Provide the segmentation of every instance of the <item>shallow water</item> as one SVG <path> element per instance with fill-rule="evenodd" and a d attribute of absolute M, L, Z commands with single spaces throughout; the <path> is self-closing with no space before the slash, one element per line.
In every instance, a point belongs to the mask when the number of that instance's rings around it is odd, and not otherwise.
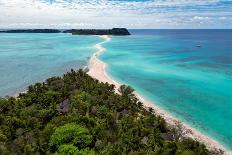
<path fill-rule="evenodd" d="M 107 50 L 100 58 L 109 65 L 107 72 L 117 81 L 133 86 L 136 90 L 144 96 L 153 101 L 179 119 L 196 128 L 223 144 L 223 145 L 232 151 L 232 45 L 232 30 L 131 30 L 133 36 L 113 37 L 111 41 L 103 45 Z M 29 85 L 55 75 L 61 75 L 72 68 L 78 69 L 86 66 L 90 57 L 96 50 L 94 46 L 103 40 L 95 36 L 73 36 L 69 34 L 2 34 L 0 36 L 0 96 L 13 95 L 23 90 Z"/>
<path fill-rule="evenodd" d="M 29 85 L 38 82 L 42 81 L 52 76 L 61 75 L 66 72 L 73 68 L 75 69 L 82 68 L 88 64 L 88 60 L 91 56 L 96 50 L 94 46 L 97 43 L 101 41 L 101 39 L 97 37 L 85 36 L 73 36 L 69 34 L 65 34 L 61 33 L 57 34 L 12 34 L 0 33 L 0 96 L 13 95 L 22 91 Z"/>
<path fill-rule="evenodd" d="M 227 148 L 232 150 L 232 30 L 134 30 L 132 36 L 125 37 L 113 37 L 111 42 L 103 45 L 107 50 L 100 58 L 109 65 L 107 72 L 117 81 L 128 84 L 134 87 L 140 93 L 149 99 L 156 102 L 159 106 L 163 108 L 179 119 L 194 127 L 223 144 Z"/>

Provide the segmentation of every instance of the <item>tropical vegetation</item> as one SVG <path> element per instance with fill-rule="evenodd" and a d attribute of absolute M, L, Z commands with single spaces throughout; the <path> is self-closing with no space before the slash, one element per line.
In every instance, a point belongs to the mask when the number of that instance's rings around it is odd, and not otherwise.
<path fill-rule="evenodd" d="M 0 155 L 14 154 L 37 155 L 49 154 L 62 155 L 93 155 L 97 154 L 104 155 L 119 155 L 123 154 L 140 155 L 208 155 L 213 153 L 206 149 L 204 145 L 192 139 L 184 137 L 179 129 L 168 126 L 163 118 L 155 114 L 151 108 L 147 109 L 135 96 L 131 87 L 123 85 L 119 90 L 120 93 L 115 93 L 115 86 L 107 83 L 103 83 L 89 76 L 82 70 L 76 71 L 72 70 L 61 77 L 53 77 L 48 79 L 42 83 L 37 83 L 28 87 L 28 92 L 20 94 L 17 98 L 13 97 L 0 98 Z"/>

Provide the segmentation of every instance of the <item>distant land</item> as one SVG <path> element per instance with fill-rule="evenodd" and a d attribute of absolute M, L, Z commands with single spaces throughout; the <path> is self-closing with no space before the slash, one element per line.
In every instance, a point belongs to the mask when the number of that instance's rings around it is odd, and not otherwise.
<path fill-rule="evenodd" d="M 114 28 L 112 29 L 76 29 L 64 30 L 64 31 L 56 29 L 20 29 L 8 30 L 4 30 L 0 31 L 0 33 L 72 33 L 74 35 L 130 35 L 129 31 L 125 28 Z"/>
<path fill-rule="evenodd" d="M 11 30 L 1 30 L 0 33 L 61 33 L 62 31 L 61 30 L 53 29 L 13 29 Z"/>

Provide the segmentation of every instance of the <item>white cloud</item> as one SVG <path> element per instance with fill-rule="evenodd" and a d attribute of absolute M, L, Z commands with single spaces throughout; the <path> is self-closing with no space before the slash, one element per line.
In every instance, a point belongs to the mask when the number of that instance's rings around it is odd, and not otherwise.
<path fill-rule="evenodd" d="M 219 17 L 220 20 L 226 20 L 228 18 L 226 17 Z"/>
<path fill-rule="evenodd" d="M 211 18 L 207 17 L 197 16 L 194 16 L 194 19 L 197 20 L 209 20 Z"/>
<path fill-rule="evenodd" d="M 141 28 L 199 28 L 199 22 L 201 27 L 213 28 L 216 27 L 231 28 L 232 21 L 227 20 L 230 18 L 225 18 L 221 24 L 217 21 L 223 19 L 219 17 L 232 17 L 232 13 L 230 10 L 232 6 L 221 4 L 222 0 L 164 0 L 136 1 L 127 1 L 105 0 L 91 0 L 93 1 L 85 0 L 32 0 L 0 0 L 0 28 L 16 27 L 25 28 L 51 27 L 58 28 L 105 28 L 118 27 Z M 232 0 L 227 0 L 227 2 L 232 2 Z"/>

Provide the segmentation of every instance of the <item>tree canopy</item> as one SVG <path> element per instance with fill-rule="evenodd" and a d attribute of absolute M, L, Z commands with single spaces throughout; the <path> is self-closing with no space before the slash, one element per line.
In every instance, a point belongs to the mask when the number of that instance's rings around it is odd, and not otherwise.
<path fill-rule="evenodd" d="M 175 139 L 177 132 L 168 127 L 163 118 L 157 115 L 151 110 L 146 110 L 133 93 L 133 89 L 128 86 L 121 86 L 119 90 L 120 94 L 115 94 L 114 86 L 107 83 L 100 83 L 98 80 L 94 79 L 81 70 L 76 71 L 72 70 L 61 77 L 53 77 L 48 79 L 42 83 L 37 83 L 28 87 L 28 91 L 19 95 L 17 98 L 10 97 L 0 99 L 0 155 L 17 154 L 29 154 L 42 155 L 46 154 L 67 155 L 92 155 L 96 154 L 105 155 L 135 154 L 148 155 L 204 155 L 213 154 L 202 144 L 192 139 L 180 135 Z"/>

